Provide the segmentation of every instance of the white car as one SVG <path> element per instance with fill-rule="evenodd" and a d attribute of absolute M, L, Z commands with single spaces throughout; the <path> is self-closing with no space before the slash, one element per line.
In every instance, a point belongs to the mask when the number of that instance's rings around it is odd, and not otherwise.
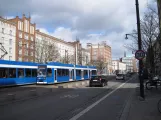
<path fill-rule="evenodd" d="M 125 80 L 125 78 L 124 74 L 117 74 L 116 76 L 116 80 Z"/>

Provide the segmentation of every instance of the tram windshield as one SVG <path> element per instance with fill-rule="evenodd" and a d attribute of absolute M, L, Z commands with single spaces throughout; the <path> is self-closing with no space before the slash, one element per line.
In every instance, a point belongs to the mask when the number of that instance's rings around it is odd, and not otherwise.
<path fill-rule="evenodd" d="M 46 76 L 46 66 L 38 66 L 38 76 L 41 77 L 39 76 L 44 77 Z"/>

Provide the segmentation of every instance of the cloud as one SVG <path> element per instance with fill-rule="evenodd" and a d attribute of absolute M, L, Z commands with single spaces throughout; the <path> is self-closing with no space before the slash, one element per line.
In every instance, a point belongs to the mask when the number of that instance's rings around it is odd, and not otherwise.
<path fill-rule="evenodd" d="M 6 0 L 2 0 L 0 6 L 0 15 L 12 16 L 15 15 L 20 15 L 24 13 L 28 14 L 30 11 L 32 22 L 35 22 L 40 31 L 44 32 L 67 41 L 71 41 L 75 40 L 76 36 L 78 36 L 82 43 L 84 47 L 87 42 L 92 42 L 97 43 L 101 41 L 106 41 L 112 48 L 113 56 L 118 56 L 123 54 L 124 48 L 122 47 L 124 43 L 124 35 L 131 32 L 136 26 L 136 19 L 135 0 L 120 0 L 122 1 L 116 0 L 47 0 L 43 1 L 35 0 Z M 147 0 L 139 0 L 140 15 L 142 16 L 147 6 Z M 148 0 L 150 4 L 154 0 Z"/>

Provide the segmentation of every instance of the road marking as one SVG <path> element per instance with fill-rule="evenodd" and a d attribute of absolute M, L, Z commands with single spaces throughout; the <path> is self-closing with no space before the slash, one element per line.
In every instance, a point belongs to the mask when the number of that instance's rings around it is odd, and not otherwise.
<path fill-rule="evenodd" d="M 109 93 L 107 94 L 103 97 L 91 105 L 89 106 L 85 109 L 70 119 L 71 120 L 76 120 L 86 113 L 98 104 L 105 99 L 110 95 L 120 88 L 124 85 L 131 80 L 133 79 L 131 79 L 129 80 L 124 83 L 123 83 L 118 87 Z"/>
<path fill-rule="evenodd" d="M 75 98 L 80 96 L 78 95 L 65 95 L 61 97 L 59 98 Z"/>

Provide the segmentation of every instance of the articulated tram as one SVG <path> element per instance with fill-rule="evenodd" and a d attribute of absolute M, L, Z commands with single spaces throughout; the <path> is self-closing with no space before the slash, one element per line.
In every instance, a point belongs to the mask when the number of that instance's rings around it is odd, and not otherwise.
<path fill-rule="evenodd" d="M 0 87 L 5 86 L 19 85 L 32 84 L 51 84 L 65 82 L 75 81 L 82 80 L 86 80 L 90 78 L 92 74 L 93 75 L 96 75 L 97 70 L 96 67 L 92 66 L 82 66 L 70 64 L 65 64 L 57 62 L 52 62 L 45 64 L 40 64 L 28 62 L 9 61 L 5 60 L 0 60 Z"/>
<path fill-rule="evenodd" d="M 95 67 L 85 66 L 81 66 L 70 64 L 65 64 L 56 62 L 52 62 L 45 65 L 43 63 L 42 65 L 38 65 L 38 71 L 37 80 L 37 84 L 51 84 L 56 83 L 67 82 L 77 80 L 75 81 L 81 80 L 85 80 L 89 79 L 91 75 L 96 75 L 96 73 L 97 69 Z"/>

